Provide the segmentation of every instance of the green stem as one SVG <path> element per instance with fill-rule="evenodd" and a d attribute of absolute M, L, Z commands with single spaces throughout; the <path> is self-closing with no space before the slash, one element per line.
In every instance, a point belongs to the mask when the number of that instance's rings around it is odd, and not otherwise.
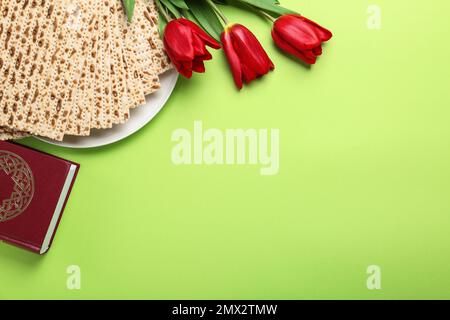
<path fill-rule="evenodd" d="M 227 18 L 226 17 L 216 4 L 211 0 L 205 0 L 211 7 L 216 13 L 220 18 L 223 21 L 224 25 L 228 25 L 229 23 Z"/>
<path fill-rule="evenodd" d="M 161 3 L 159 0 L 155 0 L 155 2 L 157 6 L 160 10 L 159 10 L 161 14 L 167 22 L 169 22 L 173 19 L 172 18 L 169 14 L 165 9 L 165 8 Z"/>
<path fill-rule="evenodd" d="M 188 14 L 189 16 L 189 14 L 188 10 L 184 9 L 181 9 L 181 13 L 184 18 L 189 19 Z"/>
<path fill-rule="evenodd" d="M 262 10 L 258 9 L 257 10 L 258 12 L 269 20 L 273 22 L 277 21 L 276 20 L 276 18 L 275 18 L 266 12 Z"/>

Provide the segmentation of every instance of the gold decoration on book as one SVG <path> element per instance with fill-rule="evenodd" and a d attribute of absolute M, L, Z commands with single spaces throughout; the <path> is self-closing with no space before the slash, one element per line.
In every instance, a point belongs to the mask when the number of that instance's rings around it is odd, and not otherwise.
<path fill-rule="evenodd" d="M 0 168 L 4 173 L 7 176 L 11 179 L 13 186 L 12 192 L 9 197 L 1 201 L 0 210 L 0 223 L 14 219 L 25 211 L 28 207 L 34 195 L 35 185 L 33 173 L 25 160 L 16 154 L 8 151 L 0 150 Z M 4 181 L 0 181 L 1 184 L 5 183 Z"/>

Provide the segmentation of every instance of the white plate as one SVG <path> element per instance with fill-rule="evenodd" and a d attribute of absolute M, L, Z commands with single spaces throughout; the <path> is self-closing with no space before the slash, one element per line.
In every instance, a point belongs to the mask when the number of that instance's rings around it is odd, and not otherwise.
<path fill-rule="evenodd" d="M 102 130 L 95 129 L 91 130 L 91 135 L 86 137 L 80 137 L 68 136 L 61 142 L 51 140 L 46 138 L 36 137 L 37 139 L 54 145 L 71 148 L 91 148 L 103 146 L 111 144 L 127 138 L 141 129 L 155 117 L 163 107 L 172 93 L 178 80 L 178 74 L 174 69 L 160 76 L 161 89 L 147 97 L 146 104 L 131 111 L 130 120 L 125 124 L 117 125 L 110 129 Z"/>

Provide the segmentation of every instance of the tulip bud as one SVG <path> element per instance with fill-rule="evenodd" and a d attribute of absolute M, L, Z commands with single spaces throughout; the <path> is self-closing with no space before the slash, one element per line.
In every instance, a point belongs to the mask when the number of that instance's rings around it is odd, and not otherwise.
<path fill-rule="evenodd" d="M 295 56 L 308 64 L 315 64 L 318 56 L 322 55 L 322 43 L 332 39 L 332 33 L 328 30 L 322 27 L 316 23 L 302 16 L 294 14 L 289 14 L 280 17 L 275 21 L 272 33 L 273 40 L 280 49 Z"/>
<path fill-rule="evenodd" d="M 181 18 L 169 22 L 165 28 L 164 37 L 164 43 L 165 49 L 170 59 L 175 66 L 179 73 L 188 78 L 192 77 L 193 72 L 204 73 L 205 71 L 204 61 L 212 59 L 212 56 L 206 48 L 208 46 L 215 49 L 219 49 L 221 45 L 204 31 L 197 25 L 189 20 Z"/>
<path fill-rule="evenodd" d="M 233 75 L 236 86 L 241 90 L 244 82 L 248 84 L 255 79 L 263 76 L 273 69 L 274 71 L 274 65 L 256 37 L 245 27 L 239 24 L 234 24 L 234 25 L 226 27 L 225 31 L 222 33 L 221 38 L 224 49 Z"/>

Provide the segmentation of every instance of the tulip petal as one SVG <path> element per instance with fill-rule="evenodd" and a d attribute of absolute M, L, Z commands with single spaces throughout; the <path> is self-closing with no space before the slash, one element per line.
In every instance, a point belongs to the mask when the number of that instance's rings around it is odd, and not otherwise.
<path fill-rule="evenodd" d="M 274 69 L 273 63 L 270 59 L 260 43 L 256 37 L 245 27 L 238 24 L 233 26 L 230 33 L 232 38 L 234 47 L 237 54 L 242 64 L 250 68 L 259 75 L 266 75 L 269 71 Z"/>
<path fill-rule="evenodd" d="M 279 48 L 284 51 L 295 56 L 308 64 L 315 64 L 316 62 L 316 58 L 308 58 L 303 52 L 298 50 L 285 41 L 277 34 L 276 30 L 272 30 L 272 36 L 274 40 L 274 41 Z"/>
<path fill-rule="evenodd" d="M 313 49 L 313 51 L 314 55 L 318 56 L 322 55 L 322 46 L 320 46 Z"/>
<path fill-rule="evenodd" d="M 176 70 L 178 70 L 180 74 L 189 79 L 190 78 L 191 78 L 193 74 L 192 69 L 192 62 L 188 61 L 181 63 L 179 69 Z"/>
<path fill-rule="evenodd" d="M 197 35 L 193 35 L 193 43 L 194 53 L 195 59 L 210 60 L 212 59 L 212 56 L 206 48 L 201 38 L 200 39 Z"/>
<path fill-rule="evenodd" d="M 205 66 L 202 60 L 195 60 L 193 61 L 192 70 L 198 73 L 204 73 L 206 69 L 205 70 Z"/>
<path fill-rule="evenodd" d="M 316 32 L 316 28 L 303 20 L 301 16 L 293 15 L 285 15 L 276 20 L 274 24 L 274 29 L 277 30 L 278 35 L 288 43 L 295 48 L 300 51 L 313 49 L 321 44 L 321 39 Z"/>
<path fill-rule="evenodd" d="M 313 21 L 308 19 L 308 18 L 302 16 L 301 19 L 313 26 L 315 27 L 315 31 L 316 33 L 320 38 L 322 42 L 325 42 L 331 39 L 333 35 L 332 34 L 330 31 Z"/>
<path fill-rule="evenodd" d="M 173 23 L 169 23 L 166 27 L 164 35 L 164 43 L 170 58 L 176 60 L 192 60 L 194 57 L 194 49 L 192 45 L 193 39 L 192 33 L 190 29 L 180 24 L 173 20 Z"/>
<path fill-rule="evenodd" d="M 253 70 L 249 68 L 244 64 L 242 66 L 243 76 L 243 80 L 248 84 L 254 80 L 258 77 L 258 74 L 253 71 Z"/>
<path fill-rule="evenodd" d="M 229 32 L 230 31 L 226 31 L 222 33 L 221 38 L 224 50 L 232 72 L 235 84 L 239 90 L 243 88 L 242 74 L 241 63 L 238 56 L 235 51 L 232 43 L 233 41 Z"/>
<path fill-rule="evenodd" d="M 317 56 L 314 54 L 313 50 L 304 50 L 306 51 L 302 51 L 302 52 L 305 56 L 306 57 L 309 59 L 313 60 L 316 59 Z"/>
<path fill-rule="evenodd" d="M 182 19 L 177 19 L 181 22 L 180 23 L 192 29 L 194 33 L 200 37 L 207 45 L 215 49 L 220 49 L 221 47 L 220 43 L 219 43 L 214 39 L 210 36 L 202 29 L 196 24 L 191 21 L 187 19 L 181 18 Z"/>

